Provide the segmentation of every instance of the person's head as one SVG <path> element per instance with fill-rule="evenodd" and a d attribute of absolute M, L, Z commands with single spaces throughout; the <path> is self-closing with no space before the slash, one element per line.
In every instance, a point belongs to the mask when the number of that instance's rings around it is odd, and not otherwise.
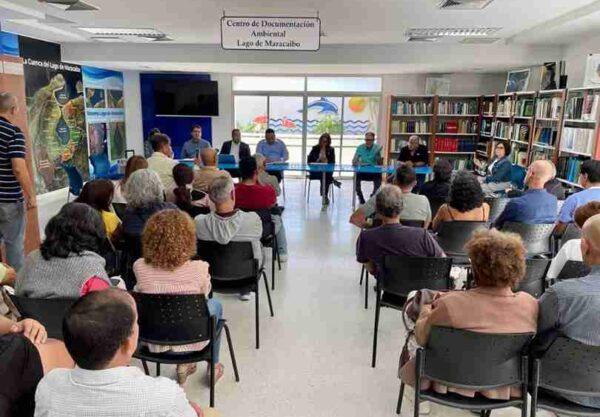
<path fill-rule="evenodd" d="M 131 296 L 125 291 L 117 289 L 108 289 L 91 292 L 80 298 L 69 308 L 63 320 L 62 326 L 64 342 L 69 353 L 79 368 L 89 370 L 101 370 L 121 366 L 127 366 L 136 350 L 139 331 L 137 323 L 137 310 L 135 302 Z"/>
<path fill-rule="evenodd" d="M 178 209 L 169 209 L 159 211 L 151 216 L 146 223 L 143 231 L 142 238 L 143 257 L 146 263 L 160 269 L 172 271 L 181 266 L 188 261 L 196 254 L 196 232 L 194 222 L 188 214 Z"/>
<path fill-rule="evenodd" d="M 510 155 L 511 151 L 511 148 L 509 143 L 504 141 L 500 141 L 496 143 L 494 150 L 494 154 L 497 159 L 501 159 Z"/>
<path fill-rule="evenodd" d="M 160 134 L 161 132 L 159 128 L 151 128 L 148 134 L 148 140 L 150 140 L 150 138 L 156 134 Z"/>
<path fill-rule="evenodd" d="M 481 185 L 475 176 L 471 173 L 467 171 L 459 171 L 452 182 L 450 190 L 449 202 L 449 206 L 457 210 L 462 213 L 481 207 L 484 201 L 484 194 Z"/>
<path fill-rule="evenodd" d="M 200 155 L 202 162 L 204 166 L 213 166 L 211 167 L 217 166 L 218 153 L 216 149 L 208 147 L 201 150 Z"/>
<path fill-rule="evenodd" d="M 257 163 L 255 158 L 251 157 L 242 158 L 239 162 L 239 166 L 240 176 L 242 181 L 256 181 L 257 175 Z"/>
<path fill-rule="evenodd" d="M 323 133 L 319 138 L 319 145 L 321 148 L 330 147 L 331 145 L 331 137 L 329 133 Z"/>
<path fill-rule="evenodd" d="M 126 164 L 124 176 L 120 183 L 125 184 L 131 175 L 137 170 L 142 169 L 148 168 L 148 163 L 145 157 L 140 155 L 133 155 L 128 159 Z"/>
<path fill-rule="evenodd" d="M 375 134 L 372 132 L 367 132 L 365 135 L 365 144 L 368 149 L 372 148 L 372 147 L 375 143 Z"/>
<path fill-rule="evenodd" d="M 386 219 L 398 219 L 400 214 L 403 210 L 402 191 L 396 186 L 388 184 L 384 184 L 376 196 L 376 213 L 380 216 Z"/>
<path fill-rule="evenodd" d="M 417 182 L 417 178 L 415 169 L 410 164 L 406 164 L 397 168 L 394 178 L 394 184 L 398 186 L 404 192 L 408 193 L 412 191 Z"/>
<path fill-rule="evenodd" d="M 234 185 L 230 176 L 221 176 L 214 179 L 209 186 L 209 197 L 216 207 L 217 212 L 232 211 L 235 205 L 235 200 Z"/>
<path fill-rule="evenodd" d="M 274 143 L 276 138 L 274 129 L 268 128 L 265 132 L 265 137 L 266 141 L 270 144 Z"/>
<path fill-rule="evenodd" d="M 236 128 L 232 130 L 231 135 L 233 142 L 237 144 L 240 143 L 241 139 L 241 134 L 240 130 Z"/>
<path fill-rule="evenodd" d="M 202 129 L 200 125 L 193 125 L 191 131 L 191 136 L 194 141 L 198 141 L 201 139 L 202 135 Z"/>
<path fill-rule="evenodd" d="M 577 208 L 574 213 L 574 222 L 579 229 L 582 229 L 586 221 L 597 214 L 600 214 L 600 201 L 592 201 L 588 203 Z"/>
<path fill-rule="evenodd" d="M 151 207 L 164 201 L 164 189 L 160 178 L 156 172 L 150 169 L 140 169 L 133 173 L 126 184 L 126 191 L 128 206 L 135 208 Z"/>
<path fill-rule="evenodd" d="M 173 153 L 171 147 L 171 139 L 165 134 L 160 133 L 153 135 L 150 139 L 150 141 L 153 151 L 162 153 L 170 157 Z"/>
<path fill-rule="evenodd" d="M 420 144 L 420 140 L 419 136 L 415 135 L 413 135 L 409 137 L 408 144 L 408 148 L 412 151 L 413 151 L 417 150 Z"/>
<path fill-rule="evenodd" d="M 600 265 L 600 214 L 597 214 L 588 219 L 584 224 L 582 229 L 581 246 L 580 244 L 583 260 L 588 266 Z"/>
<path fill-rule="evenodd" d="M 453 166 L 448 160 L 444 159 L 438 159 L 435 163 L 433 167 L 434 181 L 442 183 L 450 182 L 452 175 L 453 170 Z"/>
<path fill-rule="evenodd" d="M 78 198 L 74 201 L 86 204 L 99 211 L 110 211 L 114 192 L 114 186 L 112 181 L 104 179 L 97 179 L 85 183 Z"/>
<path fill-rule="evenodd" d="M 600 184 L 600 161 L 590 159 L 583 162 L 581 166 L 580 184 L 586 188 Z"/>
<path fill-rule="evenodd" d="M 482 228 L 475 231 L 465 247 L 472 265 L 475 284 L 479 287 L 513 288 L 525 275 L 527 251 L 520 236 L 516 234 L 503 232 L 493 229 L 489 230 Z"/>
<path fill-rule="evenodd" d="M 176 204 L 180 207 L 189 205 L 192 201 L 190 192 L 187 187 L 188 185 L 192 184 L 194 176 L 192 168 L 185 164 L 179 162 L 173 169 L 173 176 L 176 187 L 173 191 L 174 196 Z"/>
<path fill-rule="evenodd" d="M 45 260 L 49 260 L 53 258 L 66 258 L 70 255 L 74 254 L 78 255 L 85 251 L 89 251 L 98 253 L 106 236 L 105 227 L 99 212 L 86 204 L 74 202 L 68 203 L 62 207 L 58 214 L 51 218 L 45 229 L 45 238 L 41 245 L 40 250 L 42 256 Z"/>
<path fill-rule="evenodd" d="M 2 92 L 0 95 L 0 115 L 7 116 L 11 118 L 15 116 L 18 110 L 18 103 L 15 95 L 11 93 L 7 92 Z"/>
<path fill-rule="evenodd" d="M 253 157 L 256 161 L 257 167 L 257 169 L 259 172 L 266 171 L 266 157 L 260 153 L 256 153 Z"/>
<path fill-rule="evenodd" d="M 543 189 L 545 184 L 549 181 L 554 177 L 556 171 L 554 165 L 551 161 L 547 160 L 537 160 L 530 164 L 525 179 L 525 183 L 529 189 Z"/>

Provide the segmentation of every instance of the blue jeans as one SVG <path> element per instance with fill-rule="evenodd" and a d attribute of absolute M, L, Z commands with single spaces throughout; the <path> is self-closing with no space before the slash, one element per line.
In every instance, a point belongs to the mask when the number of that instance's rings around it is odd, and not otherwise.
<path fill-rule="evenodd" d="M 284 224 L 280 215 L 273 215 L 272 218 L 274 223 L 276 236 L 277 238 L 279 254 L 282 255 L 287 254 L 287 241 Z"/>
<path fill-rule="evenodd" d="M 222 305 L 217 299 L 213 298 L 207 300 L 207 304 L 210 315 L 215 317 L 215 321 L 217 325 L 218 330 L 218 323 L 222 316 L 222 309 L 223 311 Z M 214 339 L 214 344 L 213 363 L 219 363 L 220 344 L 221 344 L 220 336 Z"/>
<path fill-rule="evenodd" d="M 0 237 L 4 242 L 6 250 L 6 257 L 8 264 L 18 271 L 22 267 L 24 260 L 24 239 L 26 227 L 26 220 L 25 203 L 22 201 L 11 203 L 0 203 Z"/>

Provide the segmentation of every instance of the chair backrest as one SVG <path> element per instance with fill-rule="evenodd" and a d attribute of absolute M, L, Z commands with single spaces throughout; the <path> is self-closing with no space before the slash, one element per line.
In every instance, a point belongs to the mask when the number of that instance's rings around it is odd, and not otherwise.
<path fill-rule="evenodd" d="M 146 294 L 134 292 L 132 294 L 136 302 L 138 311 L 139 339 L 145 342 L 166 345 L 179 345 L 199 342 L 209 340 L 212 334 L 211 329 L 211 320 L 206 301 L 205 296 L 200 294 Z"/>
<path fill-rule="evenodd" d="M 109 176 L 110 166 L 110 161 L 106 153 L 103 153 L 90 156 L 89 159 L 93 167 L 94 171 L 94 178 L 104 178 Z"/>
<path fill-rule="evenodd" d="M 538 299 L 543 293 L 545 289 L 546 274 L 551 262 L 549 259 L 526 259 L 526 271 L 525 276 L 518 284 L 516 288 L 517 291 L 523 291 L 528 293 Z"/>
<path fill-rule="evenodd" d="M 529 224 L 512 222 L 508 222 L 503 225 L 502 230 L 504 232 L 512 232 L 520 235 L 528 252 L 528 256 L 533 256 L 543 254 L 551 253 L 551 237 L 556 224 Z"/>
<path fill-rule="evenodd" d="M 510 200 L 510 198 L 501 197 L 497 198 L 490 198 L 486 200 L 490 207 L 489 222 L 493 224 L 500 215 L 504 210 L 507 204 Z"/>
<path fill-rule="evenodd" d="M 540 360 L 540 375 L 539 386 L 562 394 L 580 395 L 600 397 L 600 347 L 587 345 L 560 335 L 552 344 Z"/>
<path fill-rule="evenodd" d="M 524 185 L 524 180 L 526 176 L 527 171 L 526 168 L 516 164 L 513 164 L 511 170 L 511 183 L 518 189 L 523 189 Z"/>
<path fill-rule="evenodd" d="M 137 282 L 133 269 L 133 265 L 136 260 L 142 257 L 143 252 L 141 236 L 132 235 L 123 233 L 123 238 L 124 242 L 123 246 L 122 263 L 122 276 L 128 290 L 132 290 Z"/>
<path fill-rule="evenodd" d="M 126 208 L 127 208 L 127 204 L 123 203 L 112 203 L 113 209 L 114 210 L 116 215 L 122 220 L 124 216 Z"/>
<path fill-rule="evenodd" d="M 580 278 L 588 275 L 591 270 L 584 262 L 568 260 L 565 264 L 560 272 L 557 277 L 558 281 L 576 278 Z"/>
<path fill-rule="evenodd" d="M 482 227 L 487 229 L 490 225 L 486 222 L 470 221 L 452 221 L 441 223 L 438 232 L 438 243 L 447 255 L 466 255 L 464 247 L 471 237 L 472 233 Z"/>
<path fill-rule="evenodd" d="M 447 199 L 447 197 L 433 197 L 429 198 L 430 205 L 432 218 L 435 218 L 436 215 L 442 205 L 446 203 Z"/>
<path fill-rule="evenodd" d="M 11 300 L 23 318 L 30 318 L 38 321 L 45 326 L 48 337 L 63 340 L 62 327 L 63 319 L 67 311 L 77 299 L 40 299 L 23 297 L 10 295 Z"/>
<path fill-rule="evenodd" d="M 392 256 L 384 256 L 383 261 L 383 269 L 380 283 L 382 287 L 383 291 L 405 297 L 412 291 L 421 289 L 446 290 L 451 289 L 450 272 L 453 258 L 416 257 Z"/>
<path fill-rule="evenodd" d="M 581 238 L 581 231 L 574 223 L 570 223 L 565 230 L 560 239 L 561 246 L 563 245 L 570 240 L 579 239 Z"/>
<path fill-rule="evenodd" d="M 424 221 L 420 220 L 400 220 L 400 223 L 405 226 L 420 228 L 423 228 L 425 223 Z"/>
<path fill-rule="evenodd" d="M 472 389 L 477 391 L 524 383 L 524 373 L 522 357 L 533 337 L 533 333 L 501 334 L 488 334 L 444 327 L 433 326 L 425 349 L 423 375 L 430 379 L 447 385 L 461 388 Z"/>
<path fill-rule="evenodd" d="M 69 184 L 69 191 L 72 195 L 76 196 L 80 195 L 83 184 L 83 178 L 80 172 L 75 166 L 71 165 L 62 165 L 63 168 L 67 175 Z"/>
<path fill-rule="evenodd" d="M 230 154 L 219 154 L 218 157 L 218 163 L 221 164 L 235 164 L 236 162 L 234 155 Z"/>
<path fill-rule="evenodd" d="M 260 217 L 263 229 L 262 237 L 263 239 L 275 235 L 275 228 L 274 223 L 272 218 L 271 209 L 266 209 L 248 210 L 242 209 L 242 211 L 249 212 L 254 212 Z"/>
<path fill-rule="evenodd" d="M 206 241 L 198 240 L 197 245 L 197 256 L 209 264 L 209 271 L 211 275 L 211 280 L 216 281 L 233 281 L 257 277 L 258 271 L 258 262 L 254 259 L 254 255 L 251 242 L 229 242 L 226 246 L 213 241 Z"/>

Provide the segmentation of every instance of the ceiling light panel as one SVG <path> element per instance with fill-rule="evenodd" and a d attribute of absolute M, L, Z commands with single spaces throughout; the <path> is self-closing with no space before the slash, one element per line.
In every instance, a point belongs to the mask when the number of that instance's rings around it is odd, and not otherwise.
<path fill-rule="evenodd" d="M 166 36 L 164 33 L 155 29 L 123 28 L 113 28 L 91 27 L 80 27 L 77 29 L 99 36 L 134 36 L 150 38 L 162 38 Z"/>
<path fill-rule="evenodd" d="M 476 28 L 412 28 L 407 30 L 405 34 L 408 37 L 471 37 L 488 36 L 495 33 L 502 28 L 488 27 L 478 27 Z"/>
<path fill-rule="evenodd" d="M 438 6 L 438 8 L 448 10 L 446 9 L 457 10 L 474 10 L 483 9 L 489 5 L 493 0 L 443 0 Z"/>

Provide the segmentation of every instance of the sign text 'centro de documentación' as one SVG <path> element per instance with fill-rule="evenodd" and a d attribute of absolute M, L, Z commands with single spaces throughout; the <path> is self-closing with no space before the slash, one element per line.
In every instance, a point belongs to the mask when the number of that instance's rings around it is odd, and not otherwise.
<path fill-rule="evenodd" d="M 317 51 L 320 46 L 320 39 L 321 23 L 319 18 L 310 17 L 306 18 L 296 17 L 222 17 L 221 26 L 222 48 L 227 49 L 242 50 Z"/>

